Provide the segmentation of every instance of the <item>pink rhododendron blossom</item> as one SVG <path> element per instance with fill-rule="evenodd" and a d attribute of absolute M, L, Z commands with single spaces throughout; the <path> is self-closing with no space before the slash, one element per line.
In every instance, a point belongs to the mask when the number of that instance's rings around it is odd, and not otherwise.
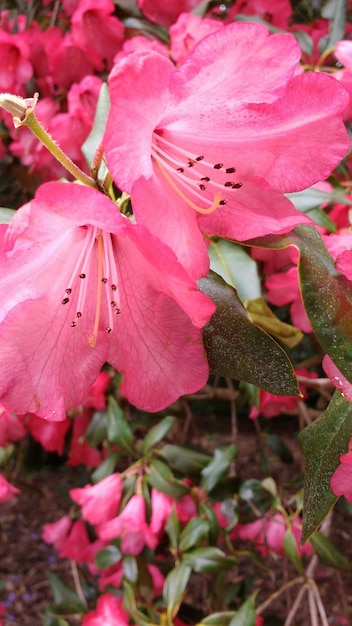
<path fill-rule="evenodd" d="M 21 422 L 17 418 L 12 415 L 0 404 L 0 447 L 6 447 L 10 442 L 14 442 L 18 441 L 24 437 L 26 433 L 26 430 Z"/>
<path fill-rule="evenodd" d="M 212 15 L 218 15 L 227 23 L 233 21 L 235 17 L 239 14 L 247 16 L 256 16 L 277 27 L 283 29 L 287 29 L 293 13 L 290 0 L 277 0 L 273 3 L 272 0 L 238 0 L 225 11 L 221 11 L 221 7 L 210 10 Z"/>
<path fill-rule="evenodd" d="M 93 62 L 96 69 L 100 71 L 105 68 L 103 61 L 106 61 L 107 69 L 111 69 L 113 59 L 118 49 L 121 48 L 124 38 L 124 28 L 119 19 L 111 14 L 114 12 L 115 6 L 112 0 L 99 0 L 99 4 L 94 0 L 81 0 L 77 8 L 71 18 L 71 26 L 73 41 L 80 47 L 86 51 Z"/>
<path fill-rule="evenodd" d="M 108 476 L 95 485 L 87 485 L 82 488 L 71 489 L 69 493 L 72 499 L 82 507 L 81 513 L 83 518 L 91 524 L 95 525 L 104 523 L 115 517 L 120 503 L 123 486 L 123 482 L 120 475 L 116 473 Z"/>
<path fill-rule="evenodd" d="M 53 545 L 55 549 L 59 551 L 65 540 L 66 540 L 72 525 L 72 520 L 67 514 L 54 523 L 43 524 L 42 540 L 48 543 Z"/>
<path fill-rule="evenodd" d="M 334 53 L 336 58 L 345 68 L 334 73 L 334 77 L 341 82 L 341 83 L 348 92 L 350 97 L 350 102 L 344 113 L 344 119 L 347 120 L 351 119 L 352 115 L 352 41 L 348 40 L 342 40 L 336 43 Z"/>
<path fill-rule="evenodd" d="M 7 502 L 11 500 L 19 493 L 20 493 L 20 490 L 8 482 L 2 474 L 0 474 L 0 504 L 6 503 Z"/>
<path fill-rule="evenodd" d="M 28 415 L 25 421 L 26 427 L 33 438 L 41 444 L 44 449 L 50 452 L 55 452 L 60 456 L 63 454 L 66 435 L 72 425 L 72 421 L 69 418 L 60 422 L 51 422 L 45 421 L 35 415 Z"/>
<path fill-rule="evenodd" d="M 330 483 L 331 488 L 335 495 L 340 496 L 344 496 L 352 504 L 352 438 L 349 443 L 349 448 L 348 452 L 340 456 L 340 463 L 331 478 Z"/>
<path fill-rule="evenodd" d="M 328 355 L 325 355 L 322 362 L 322 366 L 325 372 L 330 379 L 333 384 L 340 392 L 343 397 L 350 402 L 352 402 L 352 385 L 346 378 L 331 359 Z"/>
<path fill-rule="evenodd" d="M 168 519 L 173 507 L 174 501 L 171 497 L 166 494 L 161 492 L 154 488 L 153 488 L 151 492 L 151 506 L 152 512 L 150 522 L 150 528 L 153 533 L 158 534 L 162 532 Z"/>
<path fill-rule="evenodd" d="M 101 595 L 98 599 L 96 610 L 93 611 L 84 616 L 82 622 L 82 626 L 128 626 L 129 622 L 129 616 L 126 610 L 123 608 L 122 599 L 108 592 L 107 594 Z"/>
<path fill-rule="evenodd" d="M 33 68 L 29 60 L 29 49 L 22 34 L 10 34 L 0 29 L 0 56 L 1 60 L 0 67 L 0 92 L 11 92 L 20 95 L 26 95 L 25 88 L 25 83 L 30 80 L 33 74 Z"/>
<path fill-rule="evenodd" d="M 198 41 L 204 37 L 222 28 L 223 24 L 219 21 L 212 19 L 205 18 L 203 19 L 196 15 L 191 13 L 182 13 L 174 24 L 170 28 L 170 49 L 172 58 L 177 65 L 181 65 L 186 59 L 188 55 L 193 49 Z"/>
<path fill-rule="evenodd" d="M 148 19 L 160 25 L 167 26 L 167 27 L 174 23 L 179 15 L 185 12 L 189 12 L 198 5 L 200 4 L 200 0 L 138 0 L 138 5 L 140 9 Z"/>
<path fill-rule="evenodd" d="M 268 418 L 271 418 L 279 415 L 284 412 L 291 412 L 296 410 L 297 404 L 301 399 L 299 396 L 281 396 L 272 394 L 260 388 L 259 395 L 259 406 L 257 407 L 253 406 L 250 411 L 249 416 L 251 419 L 255 419 L 262 415 Z M 317 374 L 304 369 L 295 370 L 296 376 L 302 376 L 308 378 L 317 378 Z M 300 391 L 304 397 L 307 397 L 307 391 L 303 384 L 299 384 Z"/>
<path fill-rule="evenodd" d="M 273 515 L 266 514 L 261 518 L 253 522 L 246 524 L 238 524 L 234 529 L 231 534 L 232 539 L 239 538 L 243 540 L 247 540 L 254 541 L 256 548 L 263 556 L 267 556 L 272 552 L 280 555 L 284 554 L 284 549 L 283 540 L 287 529 L 290 528 L 296 540 L 298 549 L 301 554 L 313 554 L 312 546 L 308 542 L 302 548 L 300 544 L 302 524 L 300 518 L 296 517 L 291 520 L 289 524 L 282 513 L 278 512 Z"/>
<path fill-rule="evenodd" d="M 259 24 L 235 23 L 222 28 L 199 42 L 179 70 L 165 57 L 152 52 L 136 53 L 125 58 L 114 67 L 109 78 L 111 105 L 104 141 L 108 166 L 119 187 L 131 194 L 134 213 L 138 222 L 142 223 L 172 248 L 193 276 L 208 271 L 208 256 L 202 232 L 242 241 L 270 233 L 286 233 L 299 223 L 311 223 L 309 218 L 298 212 L 283 194 L 303 189 L 326 177 L 349 150 L 349 142 L 341 116 L 349 100 L 347 94 L 334 78 L 322 74 L 308 73 L 294 76 L 302 53 L 292 35 L 282 34 L 270 35 L 268 29 Z"/>
<path fill-rule="evenodd" d="M 98 376 L 95 382 L 91 385 L 90 392 L 87 398 L 83 401 L 83 406 L 91 407 L 97 410 L 104 410 L 106 407 L 106 395 L 107 389 L 111 380 L 111 376 L 108 372 L 102 371 Z"/>
<path fill-rule="evenodd" d="M 0 340 L 2 347 L 0 361 L 0 398 L 6 408 L 19 414 L 30 412 L 49 420 L 58 421 L 65 419 L 67 410 L 79 405 L 86 397 L 103 364 L 107 361 L 124 376 L 121 391 L 132 403 L 149 411 L 156 411 L 168 405 L 181 395 L 198 390 L 205 384 L 209 371 L 202 343 L 201 327 L 208 321 L 215 308 L 213 302 L 200 292 L 169 249 L 142 226 L 131 223 L 106 196 L 92 188 L 74 184 L 52 182 L 38 188 L 35 199 L 16 212 L 7 230 L 5 249 L 0 256 Z"/>
<path fill-rule="evenodd" d="M 59 549 L 59 554 L 60 558 L 67 558 L 79 563 L 83 563 L 86 561 L 89 554 L 91 544 L 88 535 L 85 523 L 81 520 L 77 520 L 73 522 L 68 534 L 62 543 Z"/>
<path fill-rule="evenodd" d="M 153 50 L 167 57 L 169 56 L 169 50 L 167 46 L 158 39 L 146 37 L 141 35 L 137 35 L 133 37 L 124 41 L 122 48 L 115 56 L 113 62 L 114 66 L 122 59 L 130 54 L 134 52 L 146 50 Z"/>
<path fill-rule="evenodd" d="M 81 414 L 76 415 L 73 421 L 72 434 L 68 456 L 67 465 L 74 466 L 81 464 L 87 465 L 89 467 L 98 467 L 103 460 L 101 452 L 97 448 L 90 446 L 86 438 L 86 432 L 91 422 L 92 415 L 91 411 L 86 410 Z"/>
<path fill-rule="evenodd" d="M 126 554 L 138 555 L 146 545 L 154 550 L 159 541 L 146 522 L 146 505 L 143 496 L 137 494 L 132 497 L 122 511 L 119 516 L 104 524 L 97 529 L 100 538 L 105 541 L 109 541 L 117 538 L 121 538 L 121 550 Z"/>
<path fill-rule="evenodd" d="M 53 82 L 58 88 L 67 90 L 75 83 L 79 83 L 85 76 L 94 74 L 94 64 L 91 59 L 83 49 L 74 42 L 71 33 L 67 33 L 64 37 L 63 41 L 56 49 L 52 51 L 48 61 L 49 65 L 49 69 Z"/>

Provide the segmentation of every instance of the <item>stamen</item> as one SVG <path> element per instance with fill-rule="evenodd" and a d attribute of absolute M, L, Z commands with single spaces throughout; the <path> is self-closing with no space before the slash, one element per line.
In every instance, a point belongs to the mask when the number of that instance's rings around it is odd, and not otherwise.
<path fill-rule="evenodd" d="M 103 242 L 103 234 L 100 228 L 97 232 L 96 237 L 98 244 L 98 274 L 97 285 L 96 308 L 95 319 L 94 323 L 93 332 L 87 336 L 89 345 L 92 347 L 96 346 L 100 318 L 101 306 L 102 289 L 103 281 L 103 257 L 104 253 Z"/>
<path fill-rule="evenodd" d="M 156 160 L 157 163 L 164 176 L 174 190 L 181 199 L 185 202 L 192 208 L 198 212 L 202 214 L 209 214 L 213 212 L 218 208 L 221 198 L 221 194 L 215 194 L 212 205 L 207 208 L 203 208 L 191 201 L 182 191 L 176 184 L 171 177 L 167 172 L 163 165 L 161 165 L 160 160 Z"/>

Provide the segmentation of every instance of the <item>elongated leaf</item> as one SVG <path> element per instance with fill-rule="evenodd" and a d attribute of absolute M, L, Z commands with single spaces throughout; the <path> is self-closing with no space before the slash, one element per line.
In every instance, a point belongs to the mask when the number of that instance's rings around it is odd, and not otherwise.
<path fill-rule="evenodd" d="M 227 284 L 212 271 L 207 277 L 199 281 L 200 289 L 210 297 L 216 304 L 217 310 L 203 332 L 204 343 L 212 373 L 214 373 L 246 381 L 277 395 L 300 395 L 292 366 L 286 354 L 278 344 L 267 334 L 250 321 L 249 316 L 238 298 L 235 290 Z"/>
<path fill-rule="evenodd" d="M 110 545 L 100 550 L 99 550 L 95 556 L 95 563 L 99 569 L 104 569 L 116 563 L 121 560 L 122 554 L 120 550 L 114 545 Z"/>
<path fill-rule="evenodd" d="M 179 549 L 181 553 L 186 551 L 195 546 L 198 541 L 206 535 L 209 531 L 209 526 L 208 521 L 197 518 L 192 518 L 186 525 L 181 534 L 179 544 Z"/>
<path fill-rule="evenodd" d="M 143 441 L 143 453 L 146 454 L 154 445 L 160 441 L 166 436 L 173 426 L 175 422 L 175 417 L 171 416 L 166 416 L 163 420 L 150 429 Z"/>
<path fill-rule="evenodd" d="M 231 621 L 236 614 L 236 612 L 232 611 L 225 612 L 220 612 L 212 614 L 203 619 L 195 626 L 228 626 Z"/>
<path fill-rule="evenodd" d="M 189 493 L 189 487 L 179 480 L 175 478 L 172 472 L 165 463 L 156 459 L 152 459 L 150 466 L 150 470 L 147 476 L 148 483 L 155 488 L 172 497 L 177 498 Z"/>
<path fill-rule="evenodd" d="M 216 547 L 206 547 L 202 548 L 198 548 L 183 555 L 183 562 L 195 571 L 199 573 L 215 573 L 231 567 L 237 564 L 237 560 L 235 558 L 227 556 L 226 554 Z"/>
<path fill-rule="evenodd" d="M 163 591 L 163 596 L 165 604 L 167 608 L 168 620 L 170 623 L 174 615 L 177 614 L 178 610 L 183 598 L 183 595 L 189 580 L 192 568 L 182 563 L 170 571 L 166 578 Z"/>
<path fill-rule="evenodd" d="M 256 617 L 255 612 L 255 606 L 254 595 L 250 596 L 242 605 L 239 610 L 231 621 L 229 626 L 255 626 Z"/>
<path fill-rule="evenodd" d="M 221 239 L 218 241 L 212 241 L 208 249 L 211 269 L 223 278 L 226 283 L 235 288 L 242 302 L 249 300 L 255 299 L 261 296 L 261 288 L 258 267 L 256 262 L 243 247 L 231 241 Z"/>
<path fill-rule="evenodd" d="M 201 472 L 202 477 L 201 484 L 202 488 L 207 492 L 211 491 L 228 470 L 230 465 L 234 458 L 236 453 L 236 445 L 230 445 L 225 447 L 216 449 L 212 460 Z"/>
<path fill-rule="evenodd" d="M 292 244 L 299 250 L 299 278 L 303 302 L 315 334 L 322 347 L 330 356 L 347 379 L 352 381 L 352 283 L 336 270 L 334 262 L 316 229 L 310 226 L 299 226 L 286 235 L 264 237 L 247 243 L 265 248 L 280 249 Z"/>
<path fill-rule="evenodd" d="M 333 398 L 325 412 L 321 415 L 300 434 L 299 439 L 303 454 L 305 464 L 304 509 L 302 536 L 302 543 L 306 541 L 319 526 L 328 512 L 337 500 L 330 487 L 330 479 L 339 462 L 339 456 L 347 450 L 349 441 L 352 436 L 352 404 L 343 399 L 339 392 L 335 391 Z"/>
<path fill-rule="evenodd" d="M 77 595 L 73 590 L 60 580 L 56 575 L 51 573 L 47 573 L 46 575 L 49 581 L 51 589 L 54 599 L 56 607 L 64 612 L 71 613 L 83 613 L 85 610 L 85 608 Z"/>
<path fill-rule="evenodd" d="M 284 550 L 287 556 L 290 561 L 295 567 L 298 572 L 302 575 L 304 575 L 304 568 L 298 549 L 296 539 L 292 530 L 291 529 L 287 529 L 284 536 L 283 544 Z"/>
<path fill-rule="evenodd" d="M 254 323 L 263 330 L 269 333 L 289 348 L 294 348 L 303 338 L 303 333 L 292 325 L 279 320 L 266 303 L 263 297 L 260 297 L 253 300 L 245 301 L 245 307 L 253 324 Z"/>
<path fill-rule="evenodd" d="M 212 457 L 209 454 L 195 450 L 182 446 L 167 444 L 162 449 L 163 456 L 170 466 L 175 470 L 180 471 L 186 475 L 195 474 L 199 474 L 204 467 L 208 464 Z"/>
<path fill-rule="evenodd" d="M 315 552 L 321 560 L 323 562 L 327 565 L 334 568 L 338 569 L 347 570 L 351 568 L 350 563 L 348 559 L 333 545 L 331 541 L 320 532 L 315 532 L 310 538 L 310 542 L 312 545 Z"/>
<path fill-rule="evenodd" d="M 109 441 L 116 444 L 126 452 L 131 454 L 135 453 L 133 445 L 134 437 L 130 426 L 121 409 L 114 398 L 111 395 L 108 402 L 107 419 L 107 436 Z"/>

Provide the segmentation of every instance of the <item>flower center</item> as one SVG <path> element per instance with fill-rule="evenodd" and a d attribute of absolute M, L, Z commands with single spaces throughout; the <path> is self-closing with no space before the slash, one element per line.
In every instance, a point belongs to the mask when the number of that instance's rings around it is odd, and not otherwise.
<path fill-rule="evenodd" d="M 87 298 L 91 298 L 92 294 L 87 291 L 91 276 L 97 274 L 95 289 L 96 289 L 96 302 L 93 329 L 86 337 L 91 348 L 96 346 L 104 298 L 108 313 L 108 324 L 105 328 L 106 333 L 111 333 L 113 329 L 113 314 L 118 315 L 121 311 L 116 300 L 116 295 L 118 288 L 118 277 L 112 241 L 111 234 L 93 226 L 88 226 L 81 250 L 76 262 L 62 301 L 62 305 L 68 304 L 74 292 L 77 281 L 79 281 L 78 294 L 75 316 L 70 327 L 75 328 L 84 314 Z M 95 272 L 92 263 L 93 257 L 97 264 L 97 272 Z"/>
<path fill-rule="evenodd" d="M 233 191 L 242 187 L 244 183 L 235 181 L 236 168 L 231 165 L 227 166 L 222 163 L 211 163 L 202 155 L 191 154 L 156 131 L 154 131 L 152 145 L 152 158 L 157 165 L 161 173 L 178 196 L 193 209 L 202 214 L 210 214 L 220 206 L 227 204 Z"/>

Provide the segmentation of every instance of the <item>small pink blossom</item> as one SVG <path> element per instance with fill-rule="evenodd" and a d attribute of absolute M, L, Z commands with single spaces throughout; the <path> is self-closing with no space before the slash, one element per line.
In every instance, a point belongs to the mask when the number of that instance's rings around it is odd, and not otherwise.
<path fill-rule="evenodd" d="M 352 385 L 342 373 L 335 364 L 329 356 L 330 355 L 325 355 L 322 362 L 322 366 L 325 372 L 330 379 L 332 383 L 340 392 L 343 397 L 350 402 L 352 402 Z"/>
<path fill-rule="evenodd" d="M 55 452 L 59 455 L 62 456 L 64 449 L 66 435 L 72 425 L 72 421 L 69 419 L 59 422 L 48 422 L 34 415 L 29 415 L 25 422 L 28 431 L 34 439 L 40 443 L 44 449 L 50 452 Z"/>
<path fill-rule="evenodd" d="M 73 522 L 68 534 L 62 543 L 59 549 L 59 554 L 60 558 L 67 558 L 78 563 L 85 563 L 89 558 L 91 543 L 89 539 L 85 523 L 81 520 L 77 520 Z"/>
<path fill-rule="evenodd" d="M 82 507 L 82 517 L 92 525 L 102 524 L 115 517 L 120 503 L 123 486 L 123 482 L 120 475 L 116 473 L 108 476 L 95 485 L 87 485 L 82 488 L 71 489 L 69 493 L 72 499 Z"/>
<path fill-rule="evenodd" d="M 47 543 L 53 545 L 55 549 L 59 551 L 61 547 L 66 539 L 72 526 L 72 522 L 71 518 L 67 515 L 65 515 L 56 522 L 48 524 L 43 525 L 42 539 Z"/>
<path fill-rule="evenodd" d="M 106 408 L 106 394 L 109 384 L 111 381 L 111 376 L 108 372 L 102 371 L 98 376 L 95 382 L 91 386 L 89 395 L 83 403 L 83 406 L 90 407 L 101 411 Z"/>
<path fill-rule="evenodd" d="M 174 23 L 179 15 L 183 13 L 189 12 L 197 6 L 200 2 L 200 0 L 138 0 L 138 5 L 140 9 L 149 20 L 156 23 L 167 27 Z"/>
<path fill-rule="evenodd" d="M 154 488 L 153 488 L 151 492 L 151 506 L 152 512 L 150 522 L 150 527 L 151 531 L 157 535 L 163 531 L 166 523 L 172 510 L 174 504 L 174 500 L 166 494 L 161 492 Z"/>
<path fill-rule="evenodd" d="M 158 539 L 156 535 L 146 523 L 146 506 L 145 501 L 142 495 L 134 495 L 128 502 L 120 514 L 115 518 L 100 526 L 97 530 L 99 537 L 105 541 L 109 541 L 117 538 L 121 538 L 121 550 L 126 554 L 138 555 L 146 545 L 154 550 L 158 543 Z"/>
<path fill-rule="evenodd" d="M 0 476 L 0 504 L 3 504 L 10 501 L 19 493 L 20 493 L 20 490 L 9 483 L 1 473 Z"/>
<path fill-rule="evenodd" d="M 72 434 L 68 456 L 67 465 L 74 466 L 81 464 L 87 465 L 89 467 L 98 467 L 102 461 L 102 454 L 97 448 L 90 446 L 86 438 L 86 432 L 91 421 L 92 414 L 87 409 L 85 412 L 74 417 L 73 423 Z"/>
<path fill-rule="evenodd" d="M 259 395 L 259 407 L 253 406 L 252 407 L 249 414 L 250 419 L 255 419 L 262 415 L 267 418 L 271 418 L 279 415 L 284 412 L 291 412 L 297 410 L 297 403 L 301 400 L 299 396 L 281 396 L 272 394 L 260 388 Z M 298 370 L 294 370 L 297 376 L 303 376 L 309 378 L 317 378 L 317 374 L 315 372 L 311 372 L 305 369 Z M 304 397 L 307 397 L 307 392 L 305 386 L 301 384 L 299 386 L 300 391 Z"/>
<path fill-rule="evenodd" d="M 129 616 L 127 612 L 123 607 L 121 598 L 109 593 L 101 595 L 98 600 L 96 610 L 93 611 L 84 616 L 82 622 L 82 626 L 128 626 L 129 622 Z"/>
<path fill-rule="evenodd" d="M 348 502 L 352 503 L 352 438 L 349 443 L 349 448 L 348 452 L 341 455 L 339 459 L 340 463 L 331 478 L 330 483 L 331 488 L 334 494 L 338 496 L 344 496 Z"/>
<path fill-rule="evenodd" d="M 0 447 L 6 447 L 10 442 L 14 442 L 18 441 L 24 437 L 26 433 L 26 430 L 22 424 L 17 418 L 12 415 L 0 404 Z"/>
<path fill-rule="evenodd" d="M 8 92 L 26 96 L 25 83 L 30 80 L 33 74 L 33 68 L 29 60 L 29 48 L 22 33 L 14 34 L 7 33 L 3 30 L 0 30 L 0 56 L 1 60 L 0 69 L 0 92 Z"/>
<path fill-rule="evenodd" d="M 193 49 L 198 41 L 204 37 L 218 30 L 223 27 L 222 22 L 207 18 L 203 19 L 196 15 L 191 13 L 182 13 L 174 24 L 170 28 L 170 49 L 172 58 L 177 65 L 181 65 L 186 59 L 188 55 Z"/>
<path fill-rule="evenodd" d="M 291 529 L 296 540 L 297 548 L 301 554 L 312 554 L 313 550 L 308 542 L 302 548 L 300 544 L 302 524 L 300 518 L 296 517 L 288 523 L 283 514 L 278 512 L 273 515 L 266 514 L 261 518 L 253 522 L 246 524 L 238 524 L 234 529 L 231 534 L 232 539 L 239 538 L 243 540 L 249 540 L 254 542 L 258 551 L 264 556 L 268 556 L 272 552 L 279 555 L 284 555 L 284 538 L 287 528 Z"/>
<path fill-rule="evenodd" d="M 134 404 L 149 411 L 156 411 L 168 405 L 181 395 L 194 392 L 205 384 L 209 370 L 202 342 L 201 329 L 215 310 L 213 302 L 200 291 L 169 248 L 140 225 L 131 223 L 109 198 L 93 188 L 75 184 L 54 182 L 42 185 L 31 202 L 16 212 L 6 232 L 6 249 L 0 252 L 0 341 L 3 346 L 0 357 L 0 399 L 6 408 L 18 414 L 30 413 L 54 421 L 66 419 L 66 411 L 79 405 L 84 401 L 103 364 L 107 361 L 123 375 L 121 392 Z"/>
<path fill-rule="evenodd" d="M 150 51 L 131 54 L 114 66 L 109 78 L 111 104 L 104 141 L 108 166 L 119 187 L 130 193 L 136 219 L 170 246 L 191 274 L 198 277 L 207 272 L 209 262 L 203 232 L 241 241 L 266 234 L 287 232 L 300 223 L 312 223 L 306 216 L 298 212 L 284 194 L 301 190 L 325 178 L 347 153 L 350 143 L 341 117 L 349 99 L 347 93 L 331 76 L 314 73 L 295 75 L 301 55 L 297 41 L 289 34 L 271 34 L 262 24 L 232 23 L 202 39 L 178 70 L 166 57 Z"/>

